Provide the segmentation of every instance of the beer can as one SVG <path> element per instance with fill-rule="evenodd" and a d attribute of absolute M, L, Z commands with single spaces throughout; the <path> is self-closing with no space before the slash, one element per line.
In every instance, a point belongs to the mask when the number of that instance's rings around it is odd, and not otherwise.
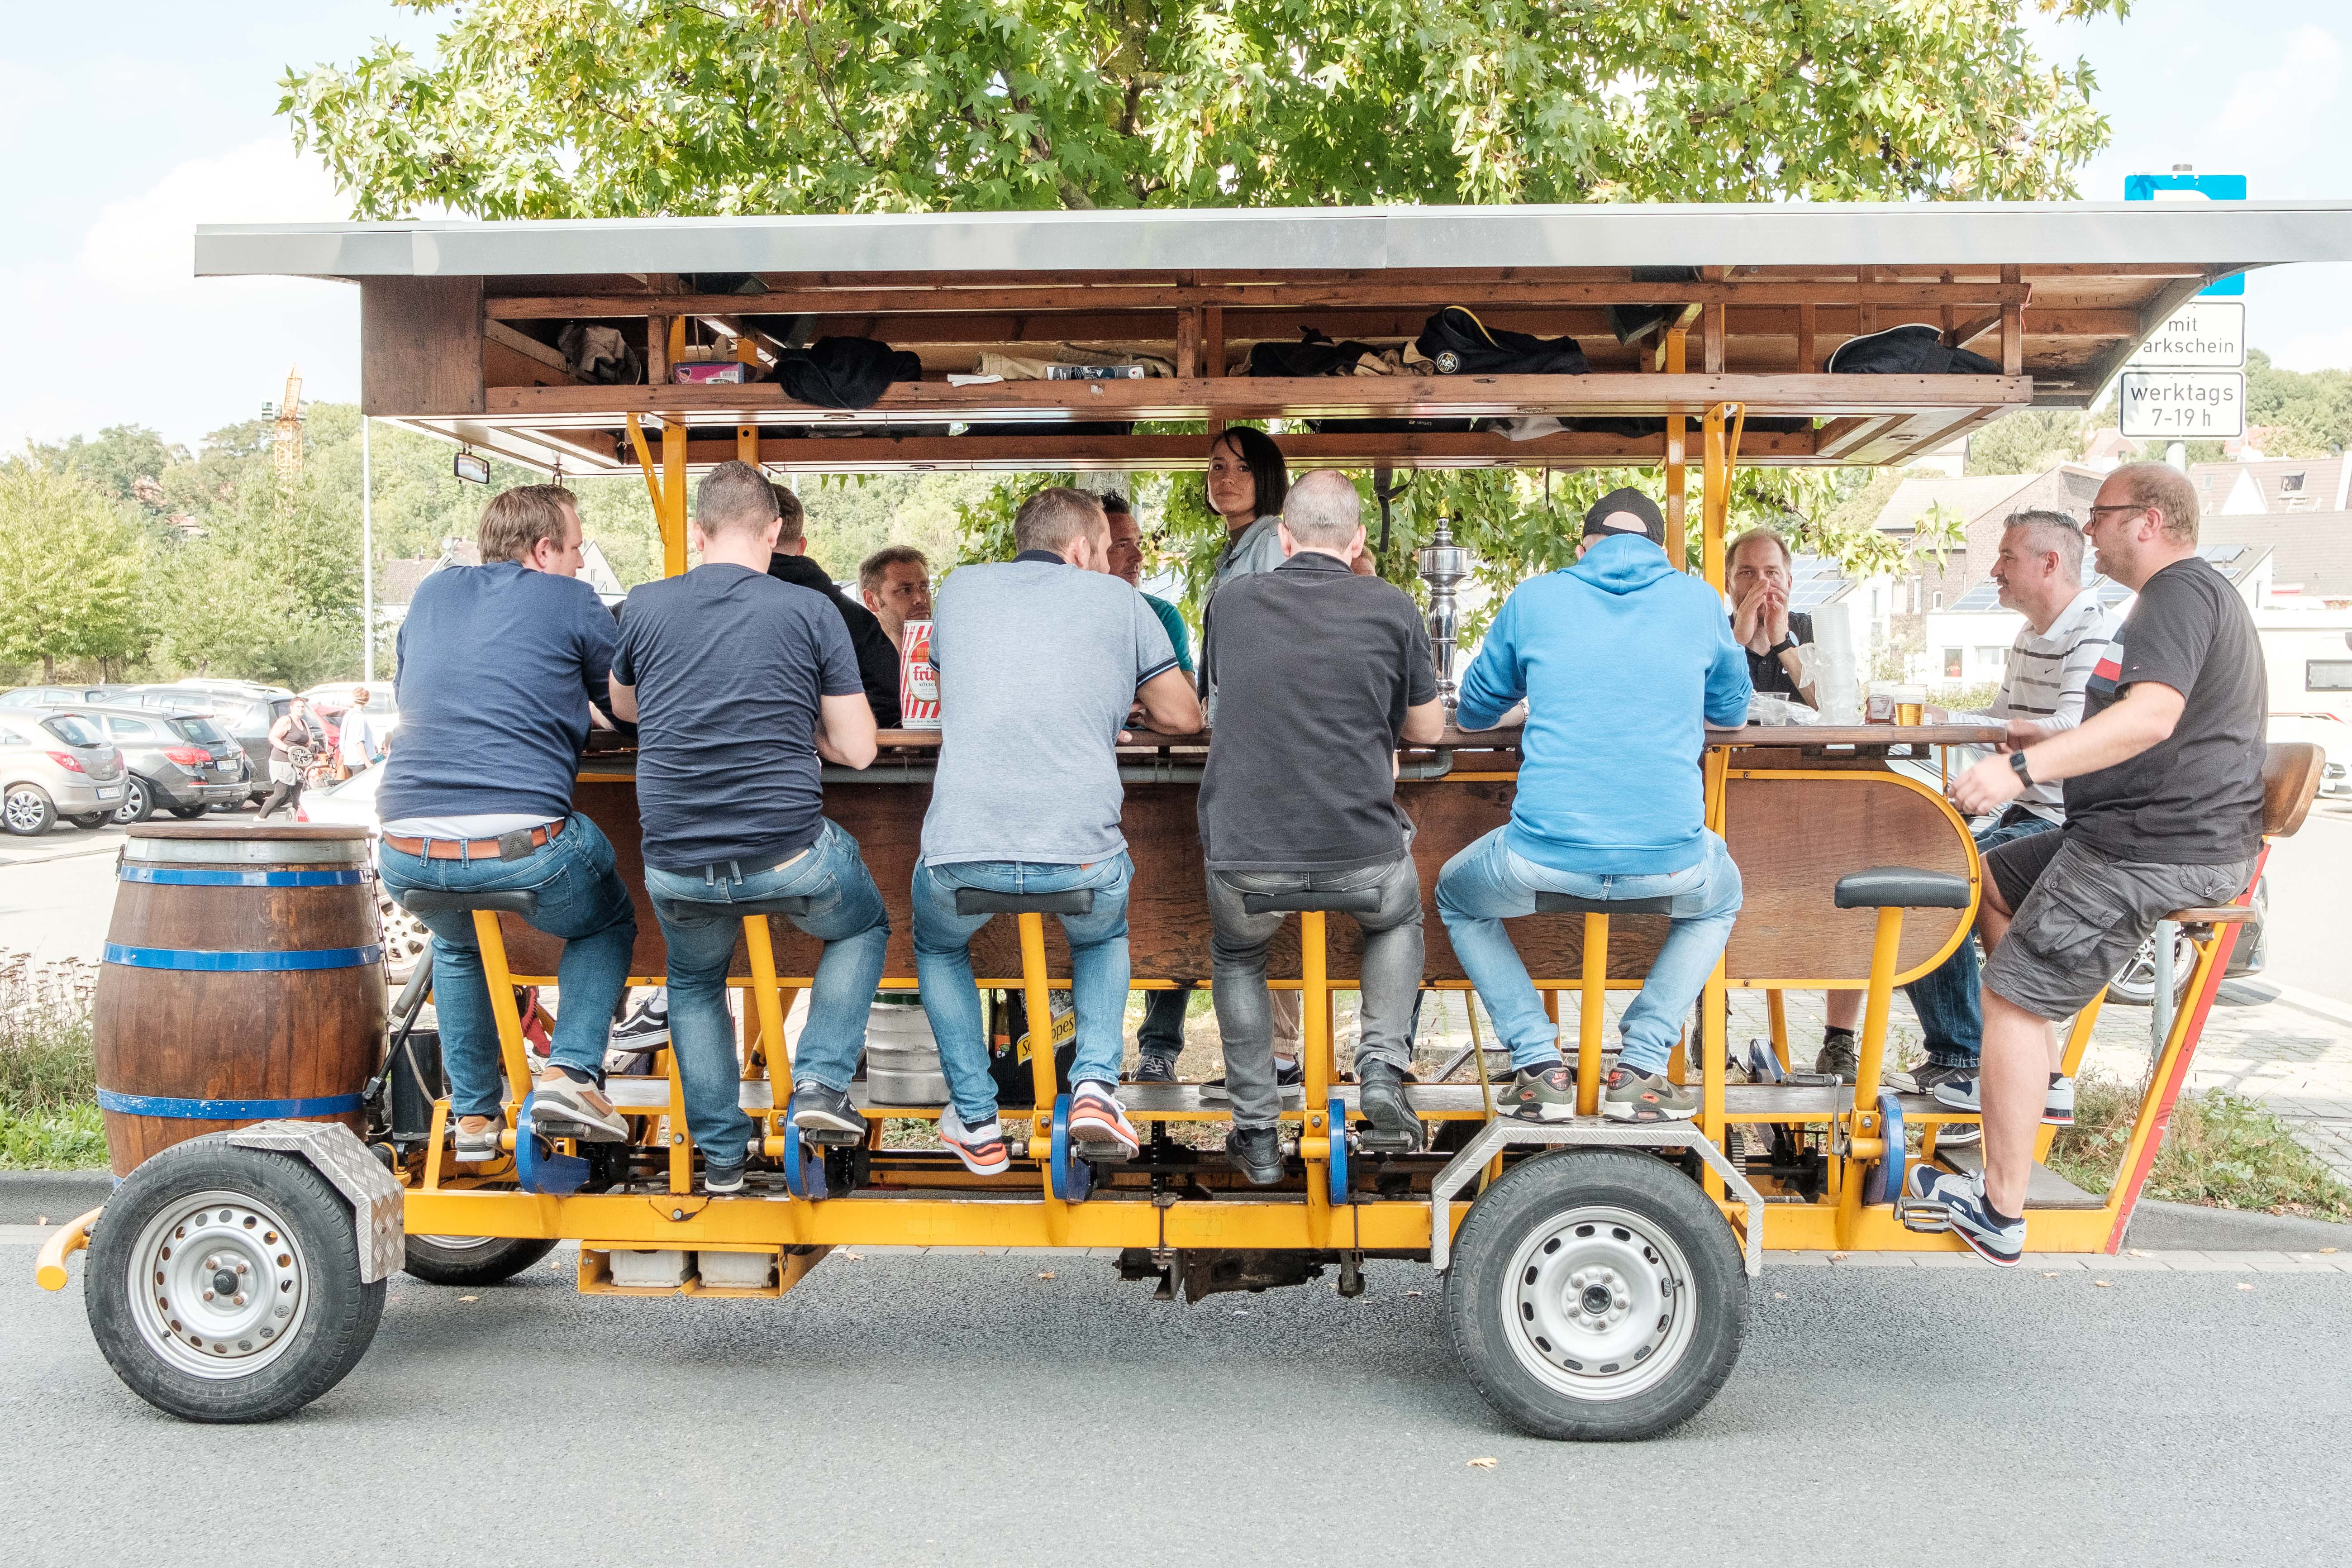
<path fill-rule="evenodd" d="M 908 730 L 939 730 L 941 726 L 937 678 L 931 660 L 932 621 L 910 619 L 904 624 L 900 675 L 901 727 Z"/>

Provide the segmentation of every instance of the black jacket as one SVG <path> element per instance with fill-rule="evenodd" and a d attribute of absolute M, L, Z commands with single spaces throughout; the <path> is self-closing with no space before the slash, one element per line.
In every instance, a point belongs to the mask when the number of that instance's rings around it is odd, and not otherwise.
<path fill-rule="evenodd" d="M 811 589 L 827 596 L 842 616 L 856 654 L 867 702 L 878 729 L 897 729 L 899 722 L 899 653 L 874 614 L 842 593 L 819 564 L 805 554 L 772 553 L 768 574 L 786 583 Z"/>

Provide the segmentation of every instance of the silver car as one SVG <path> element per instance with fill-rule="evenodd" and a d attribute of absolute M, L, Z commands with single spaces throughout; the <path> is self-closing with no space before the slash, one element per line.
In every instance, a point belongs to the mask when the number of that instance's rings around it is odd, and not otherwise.
<path fill-rule="evenodd" d="M 100 826 L 124 802 L 125 778 L 120 753 L 89 721 L 68 715 L 0 708 L 0 827 L 12 834 L 29 837 L 47 832 L 61 816 L 86 828 Z"/>

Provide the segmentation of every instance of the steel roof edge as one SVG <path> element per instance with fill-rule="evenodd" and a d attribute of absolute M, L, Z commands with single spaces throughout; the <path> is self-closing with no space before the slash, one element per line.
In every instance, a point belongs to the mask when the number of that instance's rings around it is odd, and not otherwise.
<path fill-rule="evenodd" d="M 1303 269 L 1475 267 L 2171 263 L 2232 266 L 2352 259 L 2352 198 L 2221 203 L 1630 204 L 1581 205 L 1181 209 L 711 217 L 199 226 L 194 236 L 197 276 L 486 276 L 738 271 L 812 272 Z"/>

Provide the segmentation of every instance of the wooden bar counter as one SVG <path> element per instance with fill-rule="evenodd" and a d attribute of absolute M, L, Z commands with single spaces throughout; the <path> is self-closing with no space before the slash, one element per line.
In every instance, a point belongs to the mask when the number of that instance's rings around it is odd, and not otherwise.
<path fill-rule="evenodd" d="M 1932 761 L 1934 746 L 1996 743 L 2000 732 L 1976 726 L 1863 726 L 1709 731 L 1709 766 L 1721 772 L 1721 825 L 1744 881 L 1744 906 L 1726 956 L 1727 983 L 1736 986 L 1861 985 L 1867 977 L 1874 919 L 1869 910 L 1836 910 L 1831 890 L 1843 873 L 1893 864 L 1978 877 L 1978 861 L 1964 822 L 1933 786 L 1888 766 L 1891 755 Z M 1198 770 L 1205 757 L 1206 735 L 1162 736 L 1139 731 L 1119 757 L 1128 778 L 1123 825 L 1136 868 L 1129 905 L 1131 970 L 1137 983 L 1204 983 L 1210 975 L 1209 928 L 1195 811 Z M 1434 881 L 1450 857 L 1508 818 L 1519 761 L 1516 731 L 1449 731 L 1434 746 L 1408 749 L 1397 795 L 1417 825 L 1413 851 L 1423 886 L 1428 985 L 1467 984 L 1435 910 Z M 894 984 L 913 984 L 909 890 L 939 735 L 930 731 L 884 731 L 877 762 L 862 773 L 826 768 L 825 813 L 856 838 L 890 913 L 892 932 L 885 976 Z M 632 751 L 593 749 L 581 762 L 576 806 L 606 832 L 639 907 L 634 975 L 657 984 L 667 967 L 660 929 L 644 893 Z M 1512 923 L 1512 935 L 1540 988 L 1572 988 L 1580 971 L 1580 919 L 1534 915 Z M 1953 948 L 1974 914 L 1969 910 L 1916 910 L 1904 928 L 1902 979 L 1924 972 Z M 1662 917 L 1628 916 L 1615 922 L 1609 952 L 1611 980 L 1636 984 L 1651 964 L 1666 925 Z M 975 972 L 986 984 L 1013 984 L 1020 972 L 1013 921 L 987 926 L 972 943 Z M 517 975 L 552 977 L 561 944 L 508 918 L 506 934 Z M 772 922 L 779 973 L 804 978 L 813 973 L 820 945 L 781 919 Z M 1329 973 L 1336 984 L 1357 977 L 1361 941 L 1352 921 L 1331 921 Z M 1287 922 L 1269 952 L 1272 979 L 1297 980 L 1297 922 Z M 1057 922 L 1047 921 L 1049 965 L 1058 979 L 1069 970 Z M 750 973 L 740 948 L 735 973 Z"/>

